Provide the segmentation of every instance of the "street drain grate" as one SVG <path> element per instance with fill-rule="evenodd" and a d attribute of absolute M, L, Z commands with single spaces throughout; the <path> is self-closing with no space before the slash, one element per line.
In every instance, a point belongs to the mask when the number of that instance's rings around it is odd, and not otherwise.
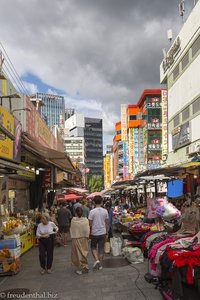
<path fill-rule="evenodd" d="M 16 289 L 10 289 L 3 291 L 0 292 L 0 299 L 3 300 L 12 299 L 14 300 L 22 298 L 23 300 L 23 296 L 25 299 L 25 295 L 28 295 L 30 291 L 29 289 L 22 288 L 18 288 Z"/>
<path fill-rule="evenodd" d="M 104 259 L 102 263 L 103 268 L 117 268 L 126 266 L 130 264 L 127 259 L 123 258 L 106 258 L 108 259 Z"/>

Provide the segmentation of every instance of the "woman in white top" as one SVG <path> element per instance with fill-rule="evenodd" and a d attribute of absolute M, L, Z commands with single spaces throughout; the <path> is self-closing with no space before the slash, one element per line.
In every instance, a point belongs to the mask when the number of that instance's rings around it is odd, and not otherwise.
<path fill-rule="evenodd" d="M 39 240 L 39 255 L 40 265 L 42 269 L 41 272 L 42 276 L 46 271 L 50 274 L 53 261 L 54 238 L 54 234 L 58 231 L 58 227 L 52 222 L 50 220 L 49 214 L 44 213 L 41 218 L 41 222 L 38 226 L 37 228 L 36 235 Z"/>

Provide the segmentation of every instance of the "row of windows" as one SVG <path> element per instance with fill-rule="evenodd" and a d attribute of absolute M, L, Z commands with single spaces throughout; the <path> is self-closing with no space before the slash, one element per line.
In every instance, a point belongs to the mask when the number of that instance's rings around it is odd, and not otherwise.
<path fill-rule="evenodd" d="M 67 144 L 81 144 L 84 142 L 81 140 L 65 140 L 64 143 Z"/>
<path fill-rule="evenodd" d="M 65 151 L 72 150 L 83 150 L 83 147 L 65 147 Z"/>
<path fill-rule="evenodd" d="M 187 66 L 189 64 L 190 58 L 193 59 L 199 51 L 200 49 L 200 35 L 199 35 L 192 45 L 183 57 L 179 63 L 174 69 L 172 73 L 173 78 L 174 82 L 176 79 Z"/>
<path fill-rule="evenodd" d="M 180 113 L 174 117 L 173 122 L 173 126 L 176 127 L 182 122 L 184 122 L 190 118 L 190 116 L 191 116 L 197 113 L 198 112 L 200 112 L 200 97 L 198 97 L 192 104 L 188 106 Z"/>

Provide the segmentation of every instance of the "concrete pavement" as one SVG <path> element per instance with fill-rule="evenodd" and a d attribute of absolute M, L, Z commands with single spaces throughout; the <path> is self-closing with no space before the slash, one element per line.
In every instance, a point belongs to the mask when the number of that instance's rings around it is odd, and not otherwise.
<path fill-rule="evenodd" d="M 89 274 L 79 275 L 75 274 L 75 269 L 71 266 L 70 259 L 71 243 L 66 247 L 55 247 L 54 260 L 52 274 L 40 275 L 40 270 L 38 256 L 38 247 L 32 249 L 21 257 L 22 264 L 21 271 L 16 275 L 1 278 L 0 285 L 0 299 L 37 299 L 82 300 L 121 300 L 125 299 L 142 300 L 158 300 L 162 299 L 160 293 L 156 290 L 152 284 L 147 283 L 144 279 L 144 275 L 147 271 L 147 262 L 135 265 L 136 269 L 130 265 L 116 268 L 103 268 L 103 270 L 97 271 L 92 271 L 93 259 L 90 253 L 89 260 L 90 270 Z M 31 295 L 26 298 L 23 296 L 14 297 L 11 295 L 7 298 L 3 298 L 2 290 L 3 291 L 10 289 L 24 289 L 28 289 Z M 139 275 L 137 283 L 134 282 Z M 108 258 L 113 258 L 110 254 Z M 141 289 L 140 291 L 137 286 Z"/>

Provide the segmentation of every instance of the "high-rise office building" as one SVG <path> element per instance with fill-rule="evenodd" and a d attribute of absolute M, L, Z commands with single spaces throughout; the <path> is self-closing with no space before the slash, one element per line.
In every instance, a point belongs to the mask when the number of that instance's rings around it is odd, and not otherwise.
<path fill-rule="evenodd" d="M 51 131 L 53 129 L 55 125 L 61 126 L 60 125 L 61 115 L 63 120 L 65 117 L 65 108 L 64 97 L 62 96 L 55 95 L 43 93 L 37 93 L 31 96 L 32 99 L 42 99 L 43 105 L 42 107 L 41 105 L 41 115 L 45 120 L 47 124 Z"/>
<path fill-rule="evenodd" d="M 89 176 L 93 175 L 102 176 L 103 174 L 103 138 L 102 123 L 102 119 L 90 118 L 85 118 L 85 127 L 84 131 L 85 145 L 85 162 L 86 166 L 90 169 Z"/>

